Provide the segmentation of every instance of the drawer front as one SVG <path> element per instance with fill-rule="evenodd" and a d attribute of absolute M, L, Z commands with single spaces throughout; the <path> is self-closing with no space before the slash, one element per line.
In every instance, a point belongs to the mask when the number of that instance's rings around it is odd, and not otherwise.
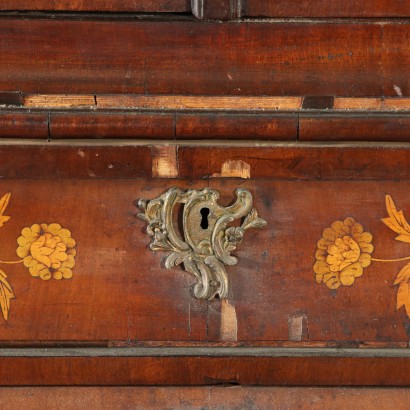
<path fill-rule="evenodd" d="M 292 385 L 409 385 L 410 361 L 407 351 L 409 322 L 408 262 L 409 256 L 408 219 L 409 147 L 393 143 L 378 144 L 260 143 L 179 143 L 120 141 L 54 141 L 45 145 L 40 141 L 19 140 L 1 142 L 0 231 L 2 236 L 0 260 L 1 315 L 0 374 L 5 385 L 201 385 L 205 384 Z M 219 265 L 189 247 L 172 251 L 153 246 L 147 223 L 137 217 L 141 199 L 152 201 L 178 188 L 181 196 L 173 213 L 162 221 L 149 220 L 159 243 L 174 229 L 184 244 L 190 243 L 187 237 L 203 227 L 199 214 L 187 224 L 181 219 L 192 195 L 211 189 L 220 198 L 205 204 L 210 209 L 209 224 L 220 224 L 228 207 L 245 192 L 252 196 L 245 213 L 226 219 L 225 246 L 238 260 L 220 258 L 213 236 L 210 256 L 218 255 Z M 195 289 L 205 276 L 200 261 L 228 280 L 224 299 L 208 296 L 201 299 Z M 196 275 L 189 258 L 194 259 L 200 274 Z M 166 257 L 178 266 L 164 266 Z M 256 223 L 260 217 L 267 223 Z"/>
<path fill-rule="evenodd" d="M 24 146 L 4 145 L 2 151 L 2 178 L 0 185 L 2 220 L 1 270 L 2 274 L 2 340 L 4 345 L 16 344 L 31 345 L 75 343 L 105 345 L 166 343 L 172 345 L 200 343 L 204 344 L 229 342 L 254 346 L 310 345 L 315 346 L 406 346 L 408 342 L 410 295 L 407 290 L 409 245 L 408 236 L 408 148 L 387 144 L 367 149 L 355 144 L 343 147 L 309 145 L 299 148 L 272 143 L 266 148 L 213 146 L 148 146 L 131 143 L 116 147 L 109 142 L 99 146 L 52 144 L 46 149 L 35 143 Z M 192 292 L 197 279 L 180 265 L 166 270 L 162 262 L 171 252 L 152 251 L 149 247 L 152 238 L 146 232 L 147 224 L 136 217 L 138 199 L 155 199 L 172 187 L 188 190 L 214 189 L 220 193 L 219 205 L 226 207 L 234 202 L 237 188 L 247 189 L 253 197 L 253 206 L 267 223 L 262 229 L 249 229 L 233 253 L 239 260 L 235 266 L 225 266 L 229 283 L 227 299 L 198 300 Z M 174 220 L 174 228 L 181 233 L 180 221 Z"/>

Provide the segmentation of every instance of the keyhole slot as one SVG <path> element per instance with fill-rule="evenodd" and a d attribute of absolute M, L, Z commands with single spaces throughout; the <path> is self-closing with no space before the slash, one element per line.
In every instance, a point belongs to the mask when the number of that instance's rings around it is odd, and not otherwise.
<path fill-rule="evenodd" d="M 201 221 L 200 225 L 203 230 L 209 229 L 208 228 L 209 226 L 208 217 L 210 213 L 210 209 L 208 208 L 203 208 L 200 210 L 201 216 Z"/>

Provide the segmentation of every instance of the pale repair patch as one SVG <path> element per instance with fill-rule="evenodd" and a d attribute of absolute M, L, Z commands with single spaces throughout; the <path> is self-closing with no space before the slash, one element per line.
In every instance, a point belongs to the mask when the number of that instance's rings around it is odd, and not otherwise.
<path fill-rule="evenodd" d="M 402 91 L 400 87 L 396 85 L 393 86 L 395 91 L 399 97 L 402 97 L 403 95 Z"/>
<path fill-rule="evenodd" d="M 289 340 L 295 342 L 299 342 L 303 340 L 304 338 L 304 334 L 307 330 L 306 317 L 305 315 L 296 315 L 298 316 L 293 316 L 289 318 L 288 322 L 289 330 Z"/>
<path fill-rule="evenodd" d="M 236 310 L 234 306 L 230 304 L 228 300 L 223 299 L 221 303 L 221 321 L 220 336 L 221 340 L 226 341 L 237 341 L 237 334 L 238 328 Z"/>
<path fill-rule="evenodd" d="M 177 178 L 179 175 L 178 171 L 177 158 L 177 147 L 173 146 L 157 146 L 153 148 L 152 173 L 153 178 Z"/>
<path fill-rule="evenodd" d="M 211 175 L 214 177 L 237 177 L 245 179 L 249 179 L 250 177 L 251 168 L 249 164 L 241 160 L 229 160 L 224 162 L 222 166 L 220 175 L 218 173 Z"/>

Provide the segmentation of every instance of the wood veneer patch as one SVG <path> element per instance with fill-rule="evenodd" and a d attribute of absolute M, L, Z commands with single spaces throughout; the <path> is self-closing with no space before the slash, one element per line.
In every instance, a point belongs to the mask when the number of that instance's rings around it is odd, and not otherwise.
<path fill-rule="evenodd" d="M 153 147 L 152 172 L 152 176 L 155 178 L 177 178 L 179 174 L 178 172 L 177 151 L 177 146 L 164 146 L 159 146 Z"/>
<path fill-rule="evenodd" d="M 222 165 L 220 173 L 215 173 L 211 176 L 216 177 L 224 177 L 249 179 L 251 176 L 251 168 L 249 164 L 244 161 L 240 160 L 226 160 Z"/>
<path fill-rule="evenodd" d="M 86 107 L 90 107 L 95 106 L 95 97 L 92 95 L 35 95 L 24 95 L 24 106 L 34 108 L 67 108 Z"/>
<path fill-rule="evenodd" d="M 238 337 L 238 323 L 236 311 L 235 307 L 226 299 L 221 301 L 221 318 L 220 339 L 223 341 L 237 341 Z"/>
<path fill-rule="evenodd" d="M 0 92 L 0 105 L 15 106 L 21 106 L 22 104 L 22 93 L 18 92 Z"/>
<path fill-rule="evenodd" d="M 133 108 L 175 110 L 225 110 L 230 111 L 285 110 L 297 110 L 301 108 L 302 97 L 289 97 L 271 96 L 267 97 L 251 96 L 212 96 L 154 95 L 150 96 L 136 95 L 101 95 L 97 97 L 97 106 L 104 108 L 127 107 Z"/>

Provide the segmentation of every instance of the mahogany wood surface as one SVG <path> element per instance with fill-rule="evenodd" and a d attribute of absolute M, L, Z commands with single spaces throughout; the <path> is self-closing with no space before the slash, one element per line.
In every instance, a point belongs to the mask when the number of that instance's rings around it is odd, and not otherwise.
<path fill-rule="evenodd" d="M 179 139 L 234 139 L 289 140 L 295 140 L 297 137 L 297 117 L 293 115 L 274 116 L 270 115 L 219 115 L 211 114 L 199 115 L 179 114 L 176 118 L 176 138 Z"/>
<path fill-rule="evenodd" d="M 115 22 L 58 20 L 42 19 L 38 20 L 2 19 L 0 26 L 0 36 L 7 39 L 0 43 L 0 90 L 39 93 L 125 93 L 230 95 L 296 95 L 367 96 L 396 96 L 399 89 L 402 96 L 409 96 L 409 78 L 401 68 L 409 64 L 409 24 L 344 22 L 310 24 L 309 22 L 280 23 L 228 23 L 120 21 Z"/>
<path fill-rule="evenodd" d="M 390 116 L 364 114 L 354 115 L 350 114 L 346 115 L 336 115 L 306 115 L 299 117 L 299 132 L 298 136 L 300 141 L 312 141 L 316 140 L 327 141 L 352 141 L 356 140 L 361 141 L 401 141 L 405 142 L 410 140 L 410 116 L 405 114 L 403 115 L 388 115 Z"/>
<path fill-rule="evenodd" d="M 175 117 L 173 114 L 153 113 L 85 113 L 61 112 L 63 113 L 51 113 L 49 130 L 51 138 L 74 138 L 72 139 L 83 138 L 97 139 L 100 138 L 120 138 L 124 139 L 141 138 L 170 139 L 174 139 L 175 133 Z"/>
<path fill-rule="evenodd" d="M 297 388 L 275 387 L 249 387 L 228 386 L 224 387 L 106 387 L 38 388 L 0 388 L 0 399 L 4 410 L 26 409 L 35 410 L 53 410 L 57 407 L 62 410 L 76 410 L 79 406 L 83 408 L 104 410 L 137 408 L 144 409 L 187 408 L 194 410 L 201 410 L 205 408 L 241 410 L 245 407 L 249 408 L 269 410 L 275 408 L 286 410 L 321 410 L 325 408 L 331 408 L 335 410 L 343 410 L 347 408 L 367 410 L 373 410 L 376 402 L 379 409 L 388 409 L 407 410 L 410 392 L 406 389 L 400 388 L 379 389 L 369 388 Z"/>
<path fill-rule="evenodd" d="M 290 149 L 284 144 L 279 144 L 268 146 L 234 146 L 222 145 L 218 147 L 217 154 L 213 154 L 213 148 L 202 146 L 182 146 L 178 149 L 180 177 L 190 179 L 201 178 L 219 173 L 223 163 L 230 160 L 243 161 L 250 165 L 251 178 L 263 178 L 309 180 L 382 180 L 386 178 L 399 179 L 407 179 L 410 175 L 410 158 L 407 145 L 388 144 L 382 149 L 377 145 L 358 144 L 354 146 L 339 144 L 317 145 L 313 143 L 307 145 L 296 144 Z M 194 163 L 195 167 L 190 166 Z"/>
<path fill-rule="evenodd" d="M 44 0 L 3 0 L 0 4 L 0 10 L 31 10 L 64 11 L 88 11 L 121 12 L 191 12 L 190 0 L 140 0 L 136 1 L 130 0 Z"/>
<path fill-rule="evenodd" d="M 228 140 L 305 141 L 380 141 L 405 142 L 410 140 L 408 115 L 392 113 L 381 115 L 376 113 L 324 114 L 291 113 L 271 114 L 205 113 L 158 112 L 152 113 L 57 112 L 48 113 L 43 111 L 33 113 L 8 111 L 0 114 L 0 134 L 1 138 L 19 138 L 22 134 L 27 138 L 48 140 L 61 139 L 119 139 L 128 140 L 132 139 L 205 140 Z"/>
<path fill-rule="evenodd" d="M 199 21 L 191 15 L 190 1 L 37 1 L 7 1 L 0 4 L 0 377 L 2 386 L 202 386 L 206 385 L 351 386 L 410 386 L 410 357 L 408 353 L 410 326 L 410 206 L 407 194 L 410 188 L 409 101 L 410 26 L 408 2 L 367 1 L 283 2 L 204 0 L 202 12 L 197 1 L 193 13 L 202 19 L 245 19 L 232 22 Z M 239 264 L 227 268 L 230 289 L 225 300 L 202 301 L 192 296 L 195 279 L 180 267 L 164 269 L 164 253 L 150 251 L 146 223 L 136 218 L 138 199 L 155 199 L 174 185 L 183 189 L 215 188 L 220 194 L 219 205 L 231 205 L 236 188 L 246 188 L 253 194 L 253 205 L 267 222 L 265 229 L 249 231 L 235 253 Z M 198 390 L 186 400 L 201 400 L 204 390 Z M 331 408 L 335 396 L 322 393 Z M 239 396 L 233 394 L 225 399 L 234 405 Z M 181 222 L 175 213 L 173 221 L 181 231 Z M 263 404 L 267 395 L 251 403 Z M 158 398 L 159 390 L 150 390 Z"/>
<path fill-rule="evenodd" d="M 48 357 L 12 357 L 14 358 L 2 357 L 0 364 L 0 374 L 3 386 L 108 386 L 112 385 L 123 386 L 137 385 L 144 386 L 155 385 L 159 386 L 182 385 L 190 386 L 207 385 L 248 385 L 307 386 L 311 385 L 324 386 L 409 386 L 410 359 L 374 358 L 364 358 L 290 357 L 280 358 L 238 357 L 234 356 L 227 358 L 205 356 L 189 357 L 167 357 L 163 358 L 151 357 Z"/>
<path fill-rule="evenodd" d="M 184 142 L 145 141 L 135 142 L 125 140 L 116 144 L 109 141 L 72 141 L 68 146 L 66 141 L 57 141 L 43 145 L 41 141 L 33 142 L 13 140 L 2 144 L 0 154 L 0 168 L 3 179 L 115 179 L 150 179 L 153 175 L 153 163 L 156 147 L 169 145 L 175 148 L 178 160 L 178 179 L 190 180 L 212 179 L 219 176 L 224 163 L 231 160 L 244 162 L 250 166 L 250 178 L 279 180 L 283 179 L 307 181 L 312 180 L 361 180 L 365 181 L 396 180 L 406 180 L 410 178 L 410 166 L 409 145 L 396 143 L 380 143 L 370 144 L 353 142 L 344 144 L 308 142 L 304 143 L 268 142 L 241 142 L 236 144 L 228 141 L 216 142 L 212 145 L 206 141 Z"/>
<path fill-rule="evenodd" d="M 387 168 L 387 162 L 396 159 L 392 155 L 384 157 L 366 152 L 366 168 L 378 179 L 347 182 L 346 172 L 334 162 L 331 168 L 334 176 L 327 181 L 293 181 L 275 180 L 274 167 L 264 167 L 272 176 L 247 181 L 235 178 L 215 178 L 193 181 L 159 179 L 137 180 L 142 170 L 131 167 L 134 177 L 127 180 L 124 153 L 129 153 L 137 165 L 152 159 L 146 151 L 125 150 L 102 148 L 73 147 L 69 158 L 65 148 L 29 150 L 25 147 L 14 147 L 14 160 L 23 158 L 16 148 L 25 149 L 25 168 L 10 165 L 16 174 L 10 176 L 2 161 L 0 188 L 3 193 L 12 192 L 6 214 L 12 217 L 2 228 L 2 260 L 16 261 L 17 238 L 22 229 L 36 223 L 58 223 L 70 230 L 77 243 L 77 255 L 73 279 L 47 282 L 30 276 L 27 268 L 21 264 L 10 266 L 2 265 L 12 283 L 16 298 L 12 300 L 9 321 L 1 321 L 3 343 L 24 342 L 28 345 L 38 342 L 56 342 L 165 341 L 221 341 L 221 301 L 204 302 L 194 299 L 191 294 L 194 279 L 181 269 L 165 270 L 161 265 L 162 255 L 150 252 L 144 223 L 134 218 L 137 211 L 134 202 L 140 198 L 154 198 L 172 186 L 184 188 L 201 188 L 209 186 L 221 192 L 220 204 L 229 205 L 238 186 L 249 188 L 254 196 L 254 205 L 268 224 L 268 229 L 251 232 L 237 252 L 239 264 L 228 269 L 231 289 L 228 300 L 235 307 L 237 318 L 237 341 L 247 343 L 293 341 L 292 318 L 301 318 L 300 333 L 296 338 L 301 341 L 330 343 L 338 342 L 347 346 L 364 342 L 399 343 L 407 341 L 408 319 L 403 309 L 396 310 L 397 287 L 392 285 L 399 270 L 396 264 L 373 263 L 353 286 L 333 291 L 315 281 L 314 270 L 316 245 L 324 229 L 336 221 L 353 215 L 377 240 L 375 257 L 399 258 L 406 255 L 406 244 L 393 241 L 394 235 L 379 219 L 386 217 L 385 195 L 389 193 L 408 215 L 408 165 Z M 196 157 L 208 161 L 221 156 L 217 150 L 200 154 L 196 148 Z M 252 151 L 247 150 L 250 174 L 257 173 Z M 354 158 L 355 149 L 344 149 L 343 158 Z M 304 153 L 285 163 L 300 164 Z M 68 157 L 71 165 L 69 173 L 63 169 Z M 45 157 L 54 157 L 53 162 L 45 163 Z M 322 158 L 329 158 L 332 154 L 326 153 Z M 266 155 L 261 161 L 268 163 Z M 364 165 L 355 161 L 358 168 Z"/>
<path fill-rule="evenodd" d="M 28 138 L 48 139 L 49 135 L 48 128 L 49 119 L 47 113 L 32 113 L 22 112 L 0 111 L 0 138 L 18 138 L 24 135 Z"/>
<path fill-rule="evenodd" d="M 282 0 L 269 1 L 263 0 L 243 0 L 241 15 L 244 17 L 330 17 L 336 18 L 341 17 L 347 17 L 351 18 L 358 17 L 410 17 L 410 5 L 407 1 L 395 0 L 360 0 L 362 1 L 349 0 L 345 1 L 341 0 L 312 0 L 308 1 L 304 0 L 292 0 L 294 1 Z"/>

